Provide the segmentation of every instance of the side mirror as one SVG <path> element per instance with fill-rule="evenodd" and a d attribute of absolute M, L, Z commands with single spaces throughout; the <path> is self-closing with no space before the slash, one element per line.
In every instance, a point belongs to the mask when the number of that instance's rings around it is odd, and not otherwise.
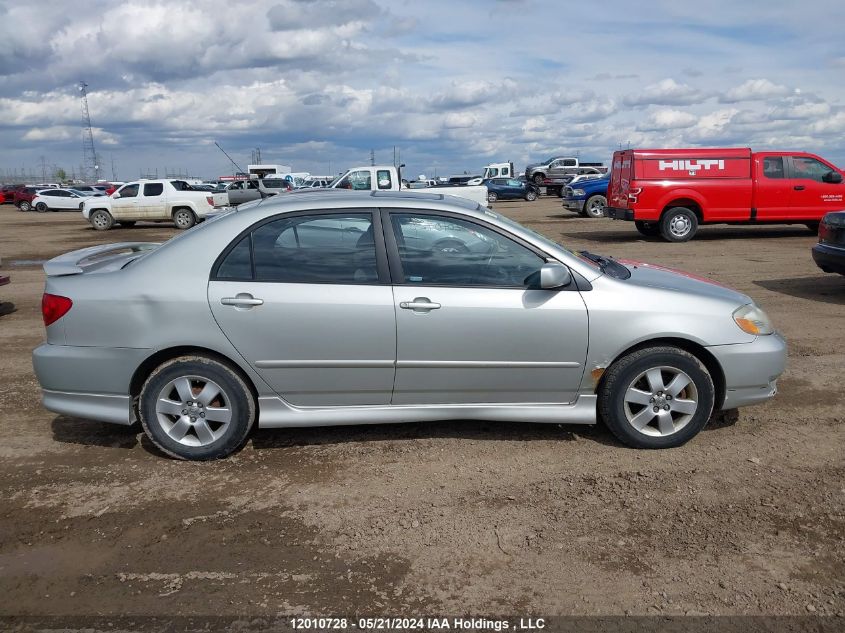
<path fill-rule="evenodd" d="M 842 183 L 843 179 L 841 173 L 833 171 L 829 171 L 821 178 L 825 183 L 838 184 Z"/>
<path fill-rule="evenodd" d="M 551 262 L 543 265 L 540 270 L 540 278 L 539 285 L 541 289 L 552 289 L 564 287 L 570 284 L 572 280 L 572 275 L 567 267 L 559 263 Z"/>
<path fill-rule="evenodd" d="M 113 198 L 120 198 L 121 196 L 122 195 L 118 192 L 114 192 L 112 195 Z"/>

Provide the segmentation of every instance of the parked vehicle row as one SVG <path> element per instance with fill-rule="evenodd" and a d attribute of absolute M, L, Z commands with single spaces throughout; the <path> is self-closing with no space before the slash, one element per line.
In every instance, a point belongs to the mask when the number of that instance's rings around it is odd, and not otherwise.
<path fill-rule="evenodd" d="M 599 178 L 591 178 L 575 181 L 565 187 L 562 194 L 563 202 L 563 207 L 576 212 L 582 216 L 594 218 L 604 217 L 610 177 L 606 174 Z"/>

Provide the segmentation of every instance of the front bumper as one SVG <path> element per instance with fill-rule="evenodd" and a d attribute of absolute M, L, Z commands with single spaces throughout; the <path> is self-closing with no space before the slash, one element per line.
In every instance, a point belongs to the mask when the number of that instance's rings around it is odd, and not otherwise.
<path fill-rule="evenodd" d="M 758 336 L 752 343 L 712 346 L 707 348 L 721 365 L 725 379 L 725 397 L 721 407 L 722 410 L 761 403 L 772 398 L 777 392 L 776 382 L 785 369 L 787 354 L 787 344 L 779 333 L 766 336 Z"/>
<path fill-rule="evenodd" d="M 580 213 L 584 209 L 585 199 L 564 199 L 562 206 L 567 209 Z"/>
<path fill-rule="evenodd" d="M 812 248 L 812 256 L 817 266 L 825 272 L 832 272 L 841 274 L 845 274 L 845 247 L 838 247 L 827 244 L 819 243 Z"/>
<path fill-rule="evenodd" d="M 634 215 L 634 211 L 630 209 L 624 209 L 609 207 L 605 207 L 605 216 L 613 219 L 622 220 L 632 221 L 635 219 Z"/>

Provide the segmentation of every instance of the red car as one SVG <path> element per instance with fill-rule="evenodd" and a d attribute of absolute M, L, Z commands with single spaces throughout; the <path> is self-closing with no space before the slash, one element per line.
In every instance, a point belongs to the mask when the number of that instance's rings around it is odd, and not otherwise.
<path fill-rule="evenodd" d="M 22 211 L 28 211 L 32 210 L 32 202 L 38 191 L 42 191 L 42 188 L 29 187 L 25 187 L 15 192 L 13 203 Z"/>
<path fill-rule="evenodd" d="M 802 152 L 753 152 L 747 148 L 724 148 L 720 149 L 677 149 L 623 150 L 614 153 L 605 216 L 617 219 L 634 221 L 637 229 L 644 235 L 662 235 L 667 241 L 682 242 L 691 239 L 701 224 L 720 223 L 737 224 L 804 223 L 815 232 L 824 213 L 842 208 L 845 194 L 842 171 L 831 163 L 813 154 Z"/>

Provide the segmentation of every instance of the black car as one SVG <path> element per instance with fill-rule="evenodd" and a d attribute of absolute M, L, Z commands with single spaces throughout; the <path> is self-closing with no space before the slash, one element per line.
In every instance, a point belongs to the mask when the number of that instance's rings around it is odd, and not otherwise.
<path fill-rule="evenodd" d="M 813 258 L 818 267 L 825 272 L 845 274 L 845 211 L 826 213 L 819 225 L 819 243 L 812 250 Z"/>
<path fill-rule="evenodd" d="M 539 190 L 534 184 L 514 178 L 493 178 L 481 182 L 488 188 L 488 202 L 494 202 L 498 200 L 515 199 L 524 199 L 528 201 L 533 201 L 537 199 Z"/>

